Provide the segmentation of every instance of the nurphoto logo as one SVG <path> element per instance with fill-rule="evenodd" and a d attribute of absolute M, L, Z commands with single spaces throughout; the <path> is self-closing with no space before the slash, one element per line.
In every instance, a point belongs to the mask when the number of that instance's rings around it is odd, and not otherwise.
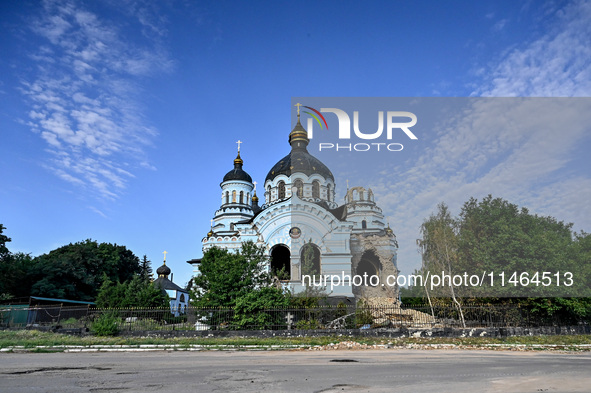
<path fill-rule="evenodd" d="M 343 151 L 367 151 L 374 150 L 401 151 L 404 147 L 402 143 L 395 142 L 391 142 L 394 137 L 396 137 L 402 133 L 412 140 L 418 140 L 417 136 L 409 129 L 417 124 L 417 117 L 414 113 L 406 111 L 377 111 L 378 124 L 376 131 L 360 130 L 359 111 L 353 111 L 353 133 L 356 138 L 364 140 L 384 140 L 383 134 L 385 128 L 385 142 L 357 143 L 333 143 L 325 142 L 319 143 L 319 151 L 328 150 Z M 321 129 L 329 129 L 327 121 L 323 113 L 331 113 L 336 115 L 338 123 L 338 139 L 344 141 L 351 140 L 352 136 L 351 127 L 351 118 L 347 112 L 338 108 L 321 108 L 318 110 L 311 107 L 299 104 L 296 104 L 299 113 L 300 105 L 310 111 L 302 111 L 310 116 L 307 120 L 307 126 L 308 138 L 312 140 L 314 133 L 314 123 L 317 123 Z"/>

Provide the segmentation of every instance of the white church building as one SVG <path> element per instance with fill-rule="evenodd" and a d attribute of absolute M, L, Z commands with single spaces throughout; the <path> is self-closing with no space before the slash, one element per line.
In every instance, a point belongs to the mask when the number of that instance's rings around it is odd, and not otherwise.
<path fill-rule="evenodd" d="M 308 152 L 308 134 L 301 124 L 299 114 L 297 123 L 289 135 L 290 152 L 270 169 L 264 181 L 264 193 L 265 203 L 259 206 L 256 184 L 245 170 L 239 146 L 233 169 L 226 173 L 221 183 L 221 194 L 220 207 L 214 214 L 211 229 L 202 240 L 203 253 L 213 247 L 235 250 L 239 250 L 243 241 L 252 241 L 267 248 L 269 259 L 269 271 L 296 293 L 303 290 L 302 276 L 335 275 L 346 277 L 376 275 L 380 277 L 380 285 L 341 285 L 326 289 L 331 297 L 398 297 L 398 287 L 383 285 L 387 276 L 397 276 L 397 241 L 380 208 L 375 202 L 372 190 L 361 187 L 348 188 L 343 203 L 339 204 L 335 199 L 336 180 L 329 168 Z M 193 264 L 193 275 L 199 275 L 199 258 L 187 262 Z"/>

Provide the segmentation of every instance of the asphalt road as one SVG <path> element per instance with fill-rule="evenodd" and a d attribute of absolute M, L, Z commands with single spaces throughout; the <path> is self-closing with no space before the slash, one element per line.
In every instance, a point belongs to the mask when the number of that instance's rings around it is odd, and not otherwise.
<path fill-rule="evenodd" d="M 472 350 L 409 350 L 387 349 L 360 351 L 284 351 L 242 352 L 238 351 L 110 353 L 0 353 L 0 392 L 148 392 L 152 391 L 175 392 L 223 392 L 234 391 L 257 392 L 526 392 L 591 392 L 591 353 L 523 352 Z"/>

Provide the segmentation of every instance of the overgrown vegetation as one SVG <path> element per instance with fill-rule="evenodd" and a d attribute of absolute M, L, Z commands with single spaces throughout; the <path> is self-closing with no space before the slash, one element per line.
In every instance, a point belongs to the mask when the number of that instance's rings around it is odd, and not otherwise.
<path fill-rule="evenodd" d="M 464 204 L 459 215 L 454 218 L 445 204 L 440 204 L 435 212 L 423 222 L 419 243 L 423 264 L 417 273 L 478 274 L 483 272 L 546 271 L 577 271 L 573 286 L 567 287 L 536 285 L 529 297 L 514 298 L 515 286 L 488 286 L 465 288 L 442 287 L 431 289 L 424 286 L 401 290 L 403 304 L 430 304 L 429 314 L 437 318 L 458 320 L 462 326 L 479 316 L 469 307 L 475 304 L 506 305 L 507 309 L 498 308 L 490 318 L 506 321 L 508 327 L 523 322 L 525 316 L 536 321 L 535 325 L 565 325 L 591 322 L 591 234 L 573 232 L 572 226 L 548 217 L 533 215 L 526 209 L 490 195 L 480 201 L 472 198 Z M 238 254 L 214 247 L 204 254 L 200 267 L 201 275 L 191 280 L 192 304 L 204 310 L 197 316 L 199 322 L 225 329 L 242 329 L 255 326 L 261 329 L 305 328 L 310 329 L 323 328 L 339 317 L 342 327 L 354 328 L 373 326 L 374 316 L 360 304 L 351 313 L 346 307 L 329 311 L 319 309 L 326 304 L 326 293 L 321 289 L 310 287 L 298 294 L 291 293 L 277 281 L 289 277 L 288 271 L 267 273 L 268 260 L 266 250 L 250 242 L 244 244 Z M 142 261 L 123 246 L 88 240 L 65 246 L 34 258 L 27 254 L 10 252 L 6 245 L 12 240 L 3 234 L 4 226 L 0 224 L 0 270 L 4 273 L 0 278 L 0 300 L 31 295 L 93 301 L 101 308 L 168 307 L 170 299 L 148 281 L 152 271 L 149 261 L 145 255 Z M 302 272 L 313 275 L 319 272 L 319 255 L 310 241 L 302 250 Z M 186 323 L 186 317 L 168 315 L 145 319 L 146 326 Z M 301 314 L 290 320 L 285 314 L 268 312 L 277 308 L 309 309 L 305 316 Z M 118 315 L 118 324 L 125 320 L 125 315 Z M 94 322 L 107 326 L 106 319 Z M 448 312 L 451 304 L 456 311 Z"/>
<path fill-rule="evenodd" d="M 11 253 L 5 244 L 12 240 L 1 232 L 6 228 L 0 223 L 0 269 L 3 273 L 0 277 L 0 296 L 4 299 L 18 298 L 31 296 L 36 296 L 86 301 L 94 301 L 105 276 L 113 281 L 122 282 L 130 280 L 141 271 L 139 258 L 124 246 L 107 243 L 98 243 L 90 239 L 61 247 L 42 255 L 35 257 L 22 253 Z"/>
<path fill-rule="evenodd" d="M 214 247 L 207 251 L 202 258 L 200 266 L 200 276 L 193 278 L 192 299 L 192 305 L 204 308 L 234 308 L 241 298 L 258 294 L 262 296 L 270 295 L 272 299 L 276 299 L 276 294 L 272 292 L 260 292 L 264 289 L 272 286 L 271 276 L 266 272 L 267 257 L 264 248 L 256 246 L 253 242 L 245 242 L 237 253 L 233 253 L 227 250 Z"/>
<path fill-rule="evenodd" d="M 178 345 L 182 346 L 199 345 L 205 345 L 213 349 L 219 346 L 248 346 L 253 345 L 266 346 L 297 345 L 310 346 L 325 345 L 343 342 L 354 342 L 371 345 L 376 344 L 389 344 L 393 346 L 403 346 L 409 344 L 454 344 L 460 346 L 472 345 L 477 347 L 492 344 L 552 345 L 560 346 L 556 349 L 577 345 L 591 345 L 591 335 L 545 336 L 526 336 L 499 338 L 481 337 L 459 338 L 405 338 L 393 339 L 368 337 L 335 336 L 313 337 L 289 337 L 255 338 L 234 337 L 228 338 L 202 338 L 198 337 L 188 338 L 184 337 L 174 338 L 142 337 L 121 337 L 73 336 L 30 330 L 20 331 L 0 331 L 0 348 L 7 348 L 17 346 L 28 348 L 34 348 L 38 346 L 52 346 L 56 347 L 70 345 L 84 346 L 97 345 Z"/>
<path fill-rule="evenodd" d="M 289 300 L 282 290 L 275 287 L 263 287 L 256 291 L 253 291 L 238 299 L 234 307 L 235 312 L 234 317 L 235 328 L 240 329 L 244 329 L 250 326 L 257 326 L 258 329 L 276 329 L 282 326 L 285 326 L 286 322 L 279 313 L 270 313 L 264 311 L 274 308 L 288 307 Z"/>
<path fill-rule="evenodd" d="M 91 330 L 95 335 L 100 336 L 112 336 L 116 335 L 119 331 L 119 324 L 120 320 L 119 315 L 115 312 L 107 312 L 100 315 L 91 325 Z"/>
<path fill-rule="evenodd" d="M 205 253 L 200 265 L 200 276 L 193 278 L 192 299 L 193 306 L 212 310 L 202 312 L 199 316 L 202 321 L 206 323 L 220 318 L 220 314 L 215 312 L 215 309 L 230 309 L 234 311 L 233 316 L 224 323 L 229 328 L 240 328 L 250 325 L 268 327 L 282 323 L 271 314 L 266 313 L 262 310 L 288 305 L 288 294 L 274 284 L 272 278 L 266 271 L 267 260 L 265 249 L 257 246 L 251 242 L 246 242 L 238 252 L 234 253 L 214 247 Z"/>
<path fill-rule="evenodd" d="M 157 287 L 147 279 L 137 275 L 130 280 L 122 283 L 116 282 L 112 282 L 106 275 L 97 296 L 96 303 L 97 307 L 102 308 L 127 308 L 140 307 L 144 308 L 155 307 L 165 307 L 169 306 L 169 298 L 161 289 Z"/>
<path fill-rule="evenodd" d="M 526 286 L 528 291 L 524 292 L 522 286 L 500 285 L 498 275 L 496 285 L 491 286 L 488 274 L 484 276 L 485 282 L 480 286 L 467 286 L 430 288 L 426 286 L 415 286 L 408 289 L 401 289 L 402 301 L 406 304 L 429 303 L 435 305 L 455 303 L 461 318 L 462 306 L 473 304 L 510 305 L 539 320 L 540 324 L 552 325 L 557 319 L 564 323 L 591 322 L 591 235 L 584 232 L 578 233 L 572 231 L 572 224 L 567 224 L 550 217 L 533 215 L 526 209 L 490 195 L 480 201 L 473 197 L 465 203 L 458 217 L 453 217 L 445 204 L 440 204 L 435 213 L 425 220 L 421 228 L 422 237 L 418 242 L 423 262 L 422 268 L 416 272 L 425 276 L 429 272 L 433 274 L 463 274 L 481 276 L 483 272 L 506 273 L 507 282 L 513 272 L 525 272 L 535 278 L 535 272 L 571 272 L 575 275 L 572 286 L 531 284 Z"/>

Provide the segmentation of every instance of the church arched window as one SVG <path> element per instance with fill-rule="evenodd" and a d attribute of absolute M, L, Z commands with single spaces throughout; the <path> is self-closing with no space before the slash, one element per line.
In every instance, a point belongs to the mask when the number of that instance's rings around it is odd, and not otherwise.
<path fill-rule="evenodd" d="M 285 197 L 286 190 L 285 189 L 285 183 L 282 181 L 281 180 L 278 184 L 278 199 L 284 199 Z"/>
<path fill-rule="evenodd" d="M 312 184 L 312 197 L 315 198 L 320 198 L 320 186 L 318 181 L 316 179 Z"/>
<path fill-rule="evenodd" d="M 270 185 L 267 187 L 266 200 L 268 204 L 271 200 L 271 187 Z"/>
<path fill-rule="evenodd" d="M 362 220 L 362 229 L 366 229 L 367 228 L 367 224 L 366 220 Z"/>
<path fill-rule="evenodd" d="M 229 202 L 229 191 L 226 191 L 225 196 L 225 203 L 228 204 Z"/>
<path fill-rule="evenodd" d="M 327 199 L 330 203 L 331 199 L 331 186 L 329 183 L 327 186 Z"/>
<path fill-rule="evenodd" d="M 321 274 L 321 253 L 319 248 L 314 244 L 311 241 L 303 246 L 300 251 L 301 269 L 301 274 L 306 275 L 313 276 Z"/>
<path fill-rule="evenodd" d="M 359 191 L 359 200 L 363 201 L 364 199 L 364 193 L 363 191 Z"/>
<path fill-rule="evenodd" d="M 244 194 L 243 191 L 240 191 L 239 198 L 239 203 L 242 204 L 244 203 L 243 198 L 244 198 Z"/>
<path fill-rule="evenodd" d="M 283 244 L 277 244 L 271 249 L 270 268 L 271 274 L 277 278 L 282 281 L 291 279 L 291 266 L 290 257 L 291 257 L 289 248 Z"/>
<path fill-rule="evenodd" d="M 234 189 L 232 192 L 232 203 L 236 203 L 236 192 Z"/>
<path fill-rule="evenodd" d="M 246 204 L 250 204 L 250 195 L 248 192 L 246 195 L 246 200 L 245 202 Z"/>
<path fill-rule="evenodd" d="M 298 179 L 294 181 L 294 186 L 296 189 L 296 193 L 299 198 L 302 198 L 303 196 L 303 190 L 304 186 L 302 180 Z"/>

